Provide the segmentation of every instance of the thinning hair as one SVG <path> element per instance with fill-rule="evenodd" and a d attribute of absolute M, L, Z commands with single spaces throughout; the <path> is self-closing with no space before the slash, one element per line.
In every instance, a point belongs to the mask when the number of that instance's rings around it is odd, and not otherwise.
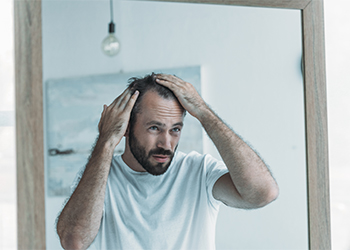
<path fill-rule="evenodd" d="M 136 120 L 136 115 L 142 111 L 141 103 L 145 94 L 149 91 L 153 91 L 163 98 L 166 99 L 170 99 L 178 101 L 178 100 L 172 91 L 168 88 L 164 86 L 157 83 L 156 80 L 156 75 L 157 74 L 153 73 L 147 75 L 143 77 L 133 77 L 128 80 L 129 85 L 128 85 L 132 92 L 133 93 L 137 90 L 139 91 L 139 95 L 134 106 L 130 116 L 130 121 L 129 123 L 132 127 Z M 185 116 L 186 111 L 184 108 L 183 112 Z"/>

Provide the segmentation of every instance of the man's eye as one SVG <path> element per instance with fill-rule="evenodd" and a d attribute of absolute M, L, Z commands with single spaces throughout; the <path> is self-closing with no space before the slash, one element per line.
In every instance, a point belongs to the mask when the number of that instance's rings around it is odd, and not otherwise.
<path fill-rule="evenodd" d="M 175 132 L 180 132 L 182 130 L 179 128 L 173 128 L 172 131 Z"/>
<path fill-rule="evenodd" d="M 158 130 L 158 127 L 156 126 L 152 126 L 148 129 L 153 130 Z"/>

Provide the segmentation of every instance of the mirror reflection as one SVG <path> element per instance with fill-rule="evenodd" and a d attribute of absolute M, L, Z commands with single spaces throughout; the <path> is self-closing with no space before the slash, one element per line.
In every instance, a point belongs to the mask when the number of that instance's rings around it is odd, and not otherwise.
<path fill-rule="evenodd" d="M 46 135 L 46 160 L 47 192 L 46 203 L 47 249 L 61 249 L 60 243 L 55 231 L 55 220 L 67 195 L 50 192 L 51 160 L 50 149 L 64 151 L 70 148 L 57 144 L 51 149 L 49 130 L 57 124 L 50 121 L 50 82 L 57 82 L 106 76 L 161 71 L 172 74 L 173 69 L 197 69 L 196 73 L 191 73 L 189 77 L 179 75 L 183 80 L 191 82 L 195 74 L 199 75 L 197 90 L 212 109 L 263 158 L 278 183 L 280 192 L 278 199 L 265 207 L 252 210 L 230 208 L 221 204 L 215 232 L 216 249 L 308 249 L 307 226 L 305 137 L 303 103 L 303 81 L 300 67 L 301 55 L 301 35 L 300 12 L 296 11 L 275 9 L 174 3 L 134 2 L 125 1 L 115 2 L 114 9 L 116 32 L 121 46 L 118 55 L 112 58 L 107 57 L 101 52 L 100 45 L 107 32 L 106 27 L 109 21 L 109 2 L 44 1 L 42 9 L 43 21 L 43 64 L 45 97 Z M 215 159 L 222 160 L 220 153 L 205 132 L 201 130 L 202 146 L 202 153 L 212 155 Z M 95 120 L 95 132 L 87 148 L 91 147 L 98 132 L 96 128 L 103 104 L 108 104 L 122 92 L 115 90 L 107 100 L 100 102 L 100 110 L 91 110 L 91 115 Z M 68 171 L 56 171 L 55 178 L 65 180 Z M 63 135 L 71 126 L 63 128 L 55 126 Z M 186 138 L 181 138 L 179 147 L 187 142 Z M 186 118 L 191 116 L 191 108 L 187 113 Z M 183 131 L 187 130 L 185 121 Z M 172 125 L 179 122 L 171 121 Z"/>

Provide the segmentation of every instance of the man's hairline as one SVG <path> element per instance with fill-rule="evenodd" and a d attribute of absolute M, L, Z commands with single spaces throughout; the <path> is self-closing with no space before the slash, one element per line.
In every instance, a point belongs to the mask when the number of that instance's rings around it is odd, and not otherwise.
<path fill-rule="evenodd" d="M 173 92 L 170 90 L 173 95 L 164 96 L 160 95 L 156 89 L 149 89 L 145 91 L 140 98 L 141 98 L 137 104 L 137 100 L 135 104 L 135 105 L 132 111 L 137 117 L 137 113 L 138 114 L 143 112 L 141 110 L 143 105 L 140 104 L 144 101 L 143 100 L 145 95 L 149 92 L 153 92 L 157 94 L 160 97 L 165 100 L 175 100 L 183 110 L 183 117 L 185 117 L 186 113 L 186 109 L 182 106 L 180 102 Z M 134 110 L 135 106 L 136 108 L 136 110 Z M 136 116 L 135 118 L 137 118 Z"/>

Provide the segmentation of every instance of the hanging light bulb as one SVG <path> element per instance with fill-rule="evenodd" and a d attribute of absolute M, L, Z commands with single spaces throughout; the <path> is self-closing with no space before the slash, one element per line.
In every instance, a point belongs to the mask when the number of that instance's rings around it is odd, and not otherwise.
<path fill-rule="evenodd" d="M 119 52 L 120 48 L 120 43 L 119 41 L 114 34 L 114 24 L 112 21 L 109 25 L 109 34 L 102 42 L 102 49 L 104 53 L 105 54 L 109 56 L 114 56 Z"/>
<path fill-rule="evenodd" d="M 111 21 L 109 24 L 109 30 L 108 28 L 109 33 L 107 37 L 103 40 L 101 46 L 103 51 L 105 55 L 110 56 L 114 56 L 119 52 L 120 48 L 120 43 L 119 41 L 114 34 L 115 32 L 115 25 L 113 22 L 113 11 L 112 0 L 110 0 Z"/>

